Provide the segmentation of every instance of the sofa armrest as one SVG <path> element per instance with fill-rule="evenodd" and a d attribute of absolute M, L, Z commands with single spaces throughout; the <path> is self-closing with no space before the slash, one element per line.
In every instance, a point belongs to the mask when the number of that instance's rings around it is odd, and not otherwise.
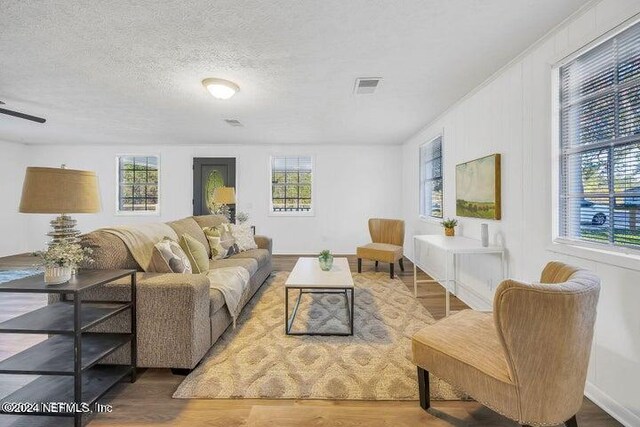
<path fill-rule="evenodd" d="M 209 282 L 205 275 L 196 274 L 160 273 L 137 273 L 136 281 L 137 302 L 136 306 L 138 357 L 138 367 L 193 368 L 211 346 L 211 338 Z M 127 277 L 87 291 L 83 300 L 93 300 L 128 301 L 130 297 L 130 283 Z M 130 330 L 130 317 L 128 311 L 97 326 L 94 332 L 126 332 Z M 128 359 L 128 349 L 125 353 L 115 355 L 116 363 L 126 363 Z"/>
<path fill-rule="evenodd" d="M 137 275 L 137 314 L 139 358 L 143 366 L 155 367 L 193 368 L 211 346 L 209 309 L 210 311 L 209 281 L 204 275 L 194 274 L 160 273 L 143 273 Z"/>
<path fill-rule="evenodd" d="M 256 235 L 255 234 L 254 239 L 259 249 L 267 249 L 271 254 L 272 252 L 272 238 L 265 236 L 260 235 Z"/>

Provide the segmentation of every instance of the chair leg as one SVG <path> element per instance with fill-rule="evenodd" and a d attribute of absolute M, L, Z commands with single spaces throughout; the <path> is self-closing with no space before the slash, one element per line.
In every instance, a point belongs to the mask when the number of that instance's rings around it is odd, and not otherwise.
<path fill-rule="evenodd" d="M 578 427 L 576 416 L 575 415 L 565 422 L 566 427 Z"/>
<path fill-rule="evenodd" d="M 394 277 L 394 263 L 390 263 L 390 278 L 393 279 Z"/>
<path fill-rule="evenodd" d="M 357 267 L 358 273 L 361 273 L 362 271 L 362 260 L 363 259 L 359 258 L 357 260 Z"/>
<path fill-rule="evenodd" d="M 399 265 L 402 272 L 404 272 L 405 271 L 403 263 L 403 258 L 400 258 L 398 262 L 399 262 Z"/>
<path fill-rule="evenodd" d="M 429 373 L 425 370 L 419 366 L 417 368 L 419 391 L 419 395 L 420 405 L 422 409 L 427 410 L 430 408 L 430 400 L 429 377 Z"/>
<path fill-rule="evenodd" d="M 377 273 L 378 269 L 378 266 L 379 262 L 377 261 L 375 261 L 375 270 Z"/>

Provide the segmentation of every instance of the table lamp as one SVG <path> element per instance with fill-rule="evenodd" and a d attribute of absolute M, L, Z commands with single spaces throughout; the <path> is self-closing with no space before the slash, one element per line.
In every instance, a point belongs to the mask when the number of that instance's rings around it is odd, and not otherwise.
<path fill-rule="evenodd" d="M 74 228 L 77 222 L 67 214 L 74 213 L 95 213 L 100 211 L 100 199 L 98 191 L 98 181 L 96 172 L 67 169 L 63 164 L 61 168 L 27 167 L 23 187 L 19 211 L 23 213 L 60 214 L 57 218 L 51 221 L 52 231 L 46 234 L 52 238 L 51 244 L 62 242 L 77 243 L 80 232 Z"/>
<path fill-rule="evenodd" d="M 221 213 L 230 220 L 231 213 L 230 209 L 228 205 L 232 205 L 236 203 L 235 191 L 235 187 L 218 187 L 214 189 L 213 197 L 214 203 L 221 206 L 220 213 Z"/>

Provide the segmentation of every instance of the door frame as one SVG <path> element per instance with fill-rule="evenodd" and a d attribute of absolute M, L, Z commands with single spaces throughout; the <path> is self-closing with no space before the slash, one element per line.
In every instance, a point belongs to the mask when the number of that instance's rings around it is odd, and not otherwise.
<path fill-rule="evenodd" d="M 193 215 L 201 215 L 203 211 L 202 200 L 201 196 L 202 192 L 202 167 L 209 165 L 225 165 L 233 169 L 231 174 L 233 178 L 233 183 L 224 183 L 228 186 L 233 186 L 236 190 L 236 199 L 238 194 L 237 183 L 237 157 L 230 157 L 224 156 L 222 157 L 193 157 L 192 169 L 193 171 L 193 183 L 192 206 Z M 235 216 L 235 204 L 232 207 L 232 220 Z"/>

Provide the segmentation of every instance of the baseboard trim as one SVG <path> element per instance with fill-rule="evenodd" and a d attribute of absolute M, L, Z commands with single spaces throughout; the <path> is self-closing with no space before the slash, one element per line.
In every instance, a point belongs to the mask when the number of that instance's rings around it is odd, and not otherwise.
<path fill-rule="evenodd" d="M 640 418 L 624 407 L 592 383 L 587 382 L 585 388 L 585 396 L 610 415 L 626 427 L 640 426 Z"/>

